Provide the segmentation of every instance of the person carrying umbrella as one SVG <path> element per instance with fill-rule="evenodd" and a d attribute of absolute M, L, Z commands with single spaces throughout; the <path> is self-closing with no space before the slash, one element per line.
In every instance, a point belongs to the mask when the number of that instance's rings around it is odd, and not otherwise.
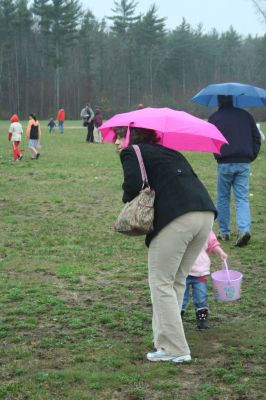
<path fill-rule="evenodd" d="M 211 230 L 216 213 L 215 207 L 207 191 L 184 156 L 176 151 L 158 144 L 160 138 L 155 130 L 136 127 L 116 127 L 114 141 L 121 160 L 124 174 L 123 191 L 123 203 L 129 202 L 138 195 L 143 183 L 137 158 L 132 145 L 137 143 L 141 152 L 145 166 L 150 186 L 155 192 L 154 215 L 154 230 L 146 236 L 146 244 L 148 248 L 148 271 L 153 311 L 153 339 L 156 350 L 147 354 L 147 359 L 152 362 L 163 361 L 178 363 L 187 362 L 191 360 L 190 350 L 184 332 L 181 316 L 181 312 L 186 278 L 194 262 L 206 241 Z M 127 148 L 127 140 L 130 140 Z"/>
<path fill-rule="evenodd" d="M 219 153 L 222 145 L 228 142 L 216 127 L 208 122 L 182 111 L 166 108 L 156 108 L 148 107 L 130 112 L 115 115 L 100 126 L 104 142 L 113 141 L 119 153 L 124 173 L 123 194 L 123 202 L 129 202 L 139 194 L 143 184 L 142 176 L 137 157 L 132 144 L 139 145 L 145 167 L 150 188 L 155 191 L 153 231 L 146 236 L 146 244 L 148 248 L 148 270 L 153 312 L 153 340 L 156 350 L 147 354 L 147 360 L 152 361 L 168 361 L 176 363 L 191 361 L 190 349 L 185 337 L 181 316 L 181 311 L 186 279 L 212 228 L 217 211 L 207 191 L 186 159 L 178 150 L 184 150 L 202 152 Z"/>
<path fill-rule="evenodd" d="M 214 156 L 218 164 L 217 189 L 217 197 L 218 223 L 220 231 L 218 238 L 222 240 L 230 240 L 231 229 L 230 220 L 230 199 L 231 187 L 233 190 L 236 207 L 236 222 L 238 235 L 235 246 L 242 247 L 248 244 L 250 237 L 251 220 L 249 198 L 249 187 L 250 163 L 255 160 L 259 152 L 261 143 L 261 138 L 254 119 L 251 114 L 244 110 L 233 106 L 233 95 L 218 95 L 218 110 L 210 116 L 208 121 L 216 126 L 228 141 L 228 145 L 224 145 L 221 149 L 221 155 L 215 154 Z"/>

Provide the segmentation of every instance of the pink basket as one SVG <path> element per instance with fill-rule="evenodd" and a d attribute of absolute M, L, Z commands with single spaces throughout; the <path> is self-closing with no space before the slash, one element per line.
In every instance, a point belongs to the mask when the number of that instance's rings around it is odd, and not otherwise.
<path fill-rule="evenodd" d="M 215 299 L 222 301 L 234 301 L 240 299 L 242 279 L 243 277 L 242 273 L 233 270 L 229 270 L 226 261 L 225 264 L 225 269 L 220 270 L 215 272 L 211 274 Z"/>

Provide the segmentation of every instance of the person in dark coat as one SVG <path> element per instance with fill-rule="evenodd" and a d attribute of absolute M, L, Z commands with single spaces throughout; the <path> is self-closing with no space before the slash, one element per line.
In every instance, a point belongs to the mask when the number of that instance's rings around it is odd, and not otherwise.
<path fill-rule="evenodd" d="M 81 110 L 80 116 L 82 117 L 83 121 L 83 126 L 85 126 L 87 127 L 87 131 L 86 142 L 89 143 L 93 143 L 94 141 L 93 130 L 94 132 L 94 117 L 95 115 L 90 104 L 91 103 L 87 103 L 85 107 Z"/>
<path fill-rule="evenodd" d="M 180 313 L 182 305 L 186 278 L 193 264 L 207 239 L 212 227 L 216 211 L 215 207 L 207 191 L 186 159 L 181 153 L 159 145 L 157 136 L 155 131 L 141 128 L 130 128 L 130 146 L 124 149 L 126 132 L 125 127 L 115 128 L 116 137 L 115 144 L 119 153 L 124 173 L 123 192 L 123 202 L 128 202 L 137 196 L 142 186 L 141 174 L 137 158 L 132 144 L 138 144 L 144 161 L 150 187 L 155 191 L 154 216 L 154 230 L 146 236 L 146 244 L 148 248 L 148 261 L 149 281 L 153 310 L 153 335 L 156 351 L 147 354 L 148 361 L 170 361 L 179 363 L 191 360 L 190 350 L 186 340 Z"/>
<path fill-rule="evenodd" d="M 231 187 L 233 190 L 236 208 L 236 223 L 238 232 L 238 236 L 235 245 L 239 247 L 246 246 L 250 239 L 251 218 L 249 200 L 249 187 L 250 163 L 255 160 L 260 150 L 261 140 L 260 134 L 254 119 L 251 114 L 244 110 L 233 106 L 233 100 L 232 96 L 221 96 L 218 96 L 219 109 L 209 117 L 209 122 L 215 125 L 222 133 L 227 140 L 229 144 L 222 147 L 220 155 L 215 155 L 218 164 L 217 179 L 217 198 L 218 222 L 220 230 L 218 238 L 222 240 L 229 240 L 231 232 L 230 217 L 230 201 Z"/>

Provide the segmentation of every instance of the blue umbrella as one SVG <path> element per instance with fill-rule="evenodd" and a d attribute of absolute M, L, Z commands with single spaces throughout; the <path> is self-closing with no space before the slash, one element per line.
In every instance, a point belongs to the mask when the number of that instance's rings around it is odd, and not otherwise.
<path fill-rule="evenodd" d="M 235 107 L 245 108 L 246 107 L 259 107 L 266 106 L 266 90 L 258 87 L 246 84 L 231 82 L 227 83 L 211 84 L 206 87 L 199 92 L 192 98 L 192 102 L 198 103 L 210 107 L 217 107 L 217 95 L 233 95 L 233 102 Z"/>

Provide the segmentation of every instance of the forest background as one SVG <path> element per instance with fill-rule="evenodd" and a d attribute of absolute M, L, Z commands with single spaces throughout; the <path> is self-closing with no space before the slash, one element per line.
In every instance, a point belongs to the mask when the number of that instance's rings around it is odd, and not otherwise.
<path fill-rule="evenodd" d="M 90 10 L 83 11 L 79 0 L 0 0 L 0 119 L 8 119 L 13 112 L 19 113 L 21 119 L 26 118 L 29 112 L 35 112 L 40 119 L 55 116 L 57 108 L 64 107 L 69 120 L 79 118 L 80 110 L 87 101 L 102 108 L 106 119 L 116 112 L 121 112 L 136 108 L 138 103 L 142 103 L 146 106 L 165 106 L 181 109 L 205 117 L 210 113 L 209 109 L 191 103 L 191 97 L 198 91 L 210 83 L 232 81 L 248 83 L 266 88 L 266 36 L 241 36 L 232 27 L 227 31 L 219 33 L 215 30 L 205 34 L 203 25 L 194 28 L 185 19 L 174 30 L 168 30 L 164 18 L 160 18 L 155 5 L 151 5 L 147 12 L 141 15 L 136 14 L 136 2 L 128 0 L 115 1 L 110 18 L 97 20 Z M 266 23 L 266 0 L 253 1 L 255 6 L 260 4 L 258 11 L 262 19 L 257 23 Z M 254 109 L 254 116 L 260 121 L 266 120 L 266 108 Z"/>

